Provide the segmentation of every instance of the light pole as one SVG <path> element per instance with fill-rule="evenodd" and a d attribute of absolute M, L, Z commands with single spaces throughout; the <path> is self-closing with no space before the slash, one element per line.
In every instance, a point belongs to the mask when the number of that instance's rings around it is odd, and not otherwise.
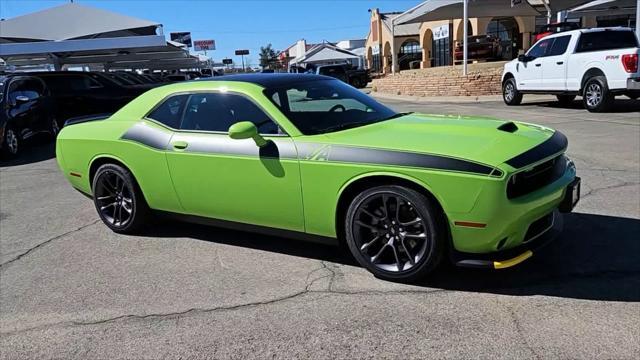
<path fill-rule="evenodd" d="M 464 0 L 463 5 L 463 39 L 464 37 L 463 44 L 463 75 L 466 76 L 468 75 L 468 18 L 468 0 Z"/>

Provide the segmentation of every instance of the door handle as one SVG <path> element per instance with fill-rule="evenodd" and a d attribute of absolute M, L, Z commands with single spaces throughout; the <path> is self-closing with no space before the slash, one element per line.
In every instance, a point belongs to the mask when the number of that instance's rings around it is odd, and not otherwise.
<path fill-rule="evenodd" d="M 188 143 L 185 141 L 176 141 L 172 143 L 173 148 L 179 150 L 183 150 L 187 148 L 188 147 Z"/>
<path fill-rule="evenodd" d="M 541 67 L 543 65 L 540 63 L 534 65 L 537 67 Z"/>
<path fill-rule="evenodd" d="M 561 65 L 565 62 L 561 61 L 556 62 L 557 65 Z"/>

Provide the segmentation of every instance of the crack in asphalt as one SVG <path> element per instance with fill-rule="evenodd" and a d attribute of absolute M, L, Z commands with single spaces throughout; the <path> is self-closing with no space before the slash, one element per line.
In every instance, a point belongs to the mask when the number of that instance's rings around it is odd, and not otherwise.
<path fill-rule="evenodd" d="M 623 187 L 635 185 L 640 185 L 638 182 L 625 181 L 619 184 L 607 186 L 602 187 L 592 188 L 587 192 L 583 194 L 581 194 L 580 198 L 583 199 L 589 196 L 595 195 L 596 194 L 602 191 L 609 190 L 611 190 Z"/>
<path fill-rule="evenodd" d="M 0 265 L 0 269 L 4 269 L 7 266 L 29 254 L 38 249 L 54 241 L 80 231 L 97 223 L 102 220 L 98 219 L 88 224 L 86 224 L 77 228 L 56 236 L 55 236 L 35 245 L 11 259 L 1 264 Z"/>
<path fill-rule="evenodd" d="M 502 306 L 506 309 L 511 321 L 515 327 L 517 333 L 525 347 L 531 352 L 536 359 L 540 360 L 542 357 L 529 342 L 521 323 L 517 316 L 517 315 L 511 304 L 501 303 Z"/>
<path fill-rule="evenodd" d="M 308 294 L 343 295 L 429 295 L 450 291 L 445 289 L 427 290 L 361 290 L 357 291 L 339 290 L 329 290 L 329 286 L 332 286 L 333 280 L 337 273 L 336 269 L 331 269 L 326 261 L 321 261 L 321 267 L 311 270 L 306 276 L 305 285 L 304 289 L 291 294 L 267 300 L 250 302 L 241 304 L 208 308 L 191 308 L 186 310 L 173 312 L 148 314 L 144 315 L 134 314 L 126 314 L 99 320 L 87 321 L 66 321 L 42 325 L 6 332 L 0 332 L 0 335 L 7 336 L 30 331 L 44 329 L 59 326 L 87 326 L 107 324 L 119 321 L 134 320 L 138 320 L 175 318 L 177 319 L 183 316 L 212 313 L 222 311 L 232 311 L 242 309 L 269 305 L 302 297 Z M 326 278 L 330 278 L 327 290 L 310 290 L 314 283 Z M 322 270 L 326 270 L 330 273 L 315 279 L 309 281 L 311 275 Z M 335 268 L 339 266 L 334 264 Z"/>

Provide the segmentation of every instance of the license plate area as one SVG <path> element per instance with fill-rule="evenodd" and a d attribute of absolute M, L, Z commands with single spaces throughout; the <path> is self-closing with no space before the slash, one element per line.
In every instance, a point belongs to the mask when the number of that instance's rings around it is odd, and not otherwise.
<path fill-rule="evenodd" d="M 562 212 L 567 213 L 572 211 L 580 200 L 581 184 L 581 179 L 578 177 L 576 177 L 573 182 L 568 185 L 565 194 L 564 198 L 561 203 L 559 207 L 559 211 Z"/>

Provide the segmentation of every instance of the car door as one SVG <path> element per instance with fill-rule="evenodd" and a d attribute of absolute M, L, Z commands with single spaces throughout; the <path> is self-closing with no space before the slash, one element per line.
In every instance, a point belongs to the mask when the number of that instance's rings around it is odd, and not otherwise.
<path fill-rule="evenodd" d="M 176 192 L 183 208 L 187 213 L 219 219 L 298 231 L 304 231 L 300 174 L 297 153 L 292 139 L 282 132 L 269 115 L 245 95 L 231 92 L 201 92 L 167 99 L 170 109 L 157 108 L 158 112 L 182 113 L 180 124 L 172 123 L 172 127 L 179 128 L 172 136 L 167 154 L 167 161 Z M 258 147 L 253 139 L 234 140 L 227 135 L 230 125 L 241 121 L 252 121 L 267 141 L 266 145 Z"/>
<path fill-rule="evenodd" d="M 38 79 L 30 77 L 21 77 L 14 79 L 9 85 L 8 100 L 10 118 L 13 118 L 13 124 L 23 139 L 29 138 L 39 132 L 47 130 L 46 112 L 44 108 L 44 86 Z"/>
<path fill-rule="evenodd" d="M 550 39 L 544 39 L 535 44 L 526 55 L 528 61 L 519 61 L 517 67 L 517 82 L 518 82 L 517 86 L 519 90 L 542 90 L 542 65 L 543 59 L 548 49 L 552 42 Z"/>
<path fill-rule="evenodd" d="M 553 37 L 553 42 L 545 56 L 542 59 L 542 88 L 546 90 L 559 91 L 563 91 L 567 90 L 567 50 L 571 39 L 571 35 Z"/>

